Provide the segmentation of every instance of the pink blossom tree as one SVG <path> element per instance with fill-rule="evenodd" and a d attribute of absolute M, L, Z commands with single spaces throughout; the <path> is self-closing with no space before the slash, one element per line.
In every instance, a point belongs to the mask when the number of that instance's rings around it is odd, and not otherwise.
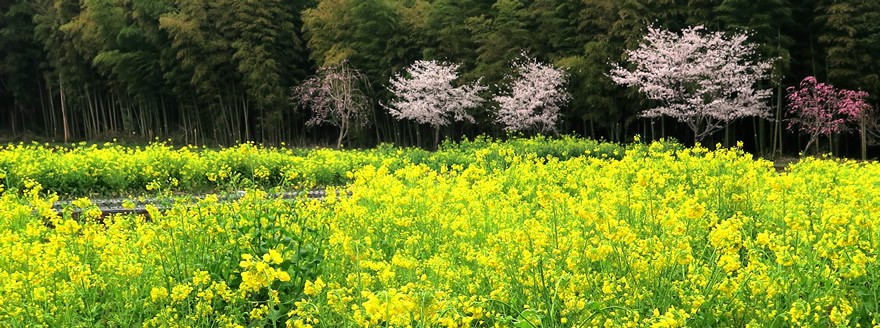
<path fill-rule="evenodd" d="M 521 60 L 512 65 L 515 73 L 511 78 L 512 82 L 507 92 L 496 96 L 492 99 L 499 105 L 496 120 L 504 126 L 505 130 L 512 131 L 536 130 L 540 132 L 555 132 L 560 109 L 570 98 L 569 93 L 565 90 L 567 79 L 564 71 L 523 54 Z"/>
<path fill-rule="evenodd" d="M 339 128 L 339 133 L 337 139 L 337 148 L 341 148 L 345 139 L 354 131 L 361 129 L 369 124 L 369 114 L 372 110 L 372 103 L 367 93 L 370 88 L 369 82 L 365 75 L 353 68 L 345 61 L 340 64 L 321 68 L 316 75 L 308 79 L 293 90 L 293 101 L 303 107 L 311 110 L 312 116 L 305 124 L 310 127 L 324 124 L 328 124 Z"/>
<path fill-rule="evenodd" d="M 827 136 L 845 131 L 848 123 L 859 123 L 863 126 L 871 107 L 866 100 L 868 96 L 867 92 L 836 88 L 830 84 L 818 83 L 815 77 L 809 76 L 804 79 L 797 88 L 792 86 L 787 89 L 789 131 L 796 129 L 806 134 L 810 137 L 804 151 L 805 153 L 816 142 L 820 136 Z M 861 131 L 864 139 L 864 127 Z"/>
<path fill-rule="evenodd" d="M 756 46 L 747 42 L 747 34 L 726 35 L 720 32 L 710 32 L 701 26 L 684 29 L 680 34 L 656 28 L 650 27 L 641 45 L 637 48 L 626 52 L 631 67 L 627 68 L 614 64 L 610 76 L 615 83 L 636 88 L 650 100 L 656 101 L 660 104 L 641 113 L 646 117 L 669 116 L 688 125 L 694 134 L 696 144 L 740 117 L 769 117 L 769 106 L 765 103 L 772 92 L 768 89 L 755 89 L 754 83 L 767 78 L 772 63 L 755 60 Z"/>
<path fill-rule="evenodd" d="M 394 118 L 413 120 L 420 124 L 427 124 L 433 126 L 435 130 L 434 141 L 435 146 L 439 144 L 440 128 L 454 121 L 465 121 L 474 122 L 473 117 L 466 110 L 478 107 L 484 101 L 479 94 L 487 88 L 478 82 L 471 84 L 456 85 L 456 81 L 459 77 L 459 64 L 430 60 L 421 60 L 415 62 L 407 68 L 403 74 L 399 74 L 391 78 L 389 90 L 395 98 L 386 107 Z"/>

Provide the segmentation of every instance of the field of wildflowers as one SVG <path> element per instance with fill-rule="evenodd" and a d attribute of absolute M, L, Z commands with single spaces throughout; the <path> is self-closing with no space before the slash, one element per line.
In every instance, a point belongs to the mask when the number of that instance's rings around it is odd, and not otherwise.
<path fill-rule="evenodd" d="M 151 147 L 133 150 L 115 146 L 61 150 L 37 146 L 13 146 L 0 150 L 0 167 L 5 190 L 0 198 L 0 314 L 1 326 L 268 326 L 315 327 L 375 326 L 644 327 L 694 327 L 880 326 L 880 269 L 876 260 L 880 239 L 880 164 L 807 158 L 777 174 L 769 161 L 757 160 L 738 149 L 685 148 L 671 143 L 634 144 L 625 148 L 576 139 L 526 139 L 506 142 L 483 140 L 447 146 L 436 154 L 390 148 L 350 152 L 276 150 L 247 145 L 218 151 Z M 151 206 L 149 216 L 121 215 L 96 220 L 100 214 L 86 197 L 72 203 L 86 213 L 78 219 L 52 210 L 52 203 L 61 196 L 102 191 L 126 193 L 138 190 L 215 190 L 248 187 L 245 198 L 226 203 L 211 195 L 195 204 L 181 201 L 163 212 Z M 262 189 L 289 181 L 293 187 L 332 185 L 352 196 L 292 201 L 272 198 Z M 112 186 L 99 177 L 101 161 L 124 160 L 124 154 L 157 164 Z M 46 163 L 79 162 L 53 169 L 20 160 L 35 157 Z M 237 175 L 241 178 L 232 185 L 216 183 Z M 73 187 L 64 182 L 83 181 Z"/>
<path fill-rule="evenodd" d="M 554 139 L 538 137 L 529 139 L 515 139 L 501 143 L 484 138 L 458 143 L 444 143 L 437 152 L 430 152 L 417 148 L 397 148 L 384 144 L 374 149 L 360 150 L 298 149 L 268 148 L 250 143 L 218 150 L 201 147 L 189 147 L 175 148 L 158 142 L 145 147 L 125 147 L 110 143 L 102 145 L 88 145 L 84 143 L 69 147 L 22 143 L 0 147 L 0 181 L 7 189 L 24 188 L 27 183 L 38 183 L 45 189 L 65 196 L 112 195 L 116 196 L 171 191 L 191 192 L 226 191 L 251 187 L 267 188 L 280 187 L 292 189 L 342 185 L 348 183 L 347 173 L 367 165 L 384 166 L 395 169 L 412 164 L 424 164 L 434 169 L 455 164 L 466 165 L 471 162 L 475 151 L 490 151 L 489 158 L 503 160 L 497 152 L 510 151 L 520 155 L 534 154 L 564 159 L 584 155 L 588 150 L 591 156 L 617 158 L 623 156 L 623 149 L 617 145 L 569 137 Z"/>

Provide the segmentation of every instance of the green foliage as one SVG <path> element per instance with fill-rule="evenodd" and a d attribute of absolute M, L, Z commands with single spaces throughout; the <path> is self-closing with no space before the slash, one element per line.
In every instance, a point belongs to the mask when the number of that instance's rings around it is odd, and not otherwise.
<path fill-rule="evenodd" d="M 562 111 L 562 130 L 620 141 L 657 126 L 661 137 L 678 136 L 675 123 L 642 119 L 637 114 L 649 104 L 632 91 L 615 86 L 606 75 L 612 63 L 622 63 L 624 51 L 636 47 L 649 24 L 672 30 L 703 24 L 709 29 L 751 33 L 751 41 L 759 44 L 760 57 L 775 59 L 773 81 L 779 91 L 810 74 L 848 88 L 880 93 L 880 26 L 880 2 L 869 0 L 492 0 L 367 0 L 245 1 L 223 0 L 9 0 L 0 4 L 0 115 L 4 120 L 0 130 L 24 128 L 51 140 L 59 138 L 62 119 L 69 122 L 73 139 L 110 139 L 116 137 L 143 141 L 171 137 L 184 143 L 229 144 L 251 140 L 277 144 L 283 141 L 325 143 L 335 131 L 320 128 L 307 137 L 302 126 L 308 118 L 291 108 L 291 89 L 320 68 L 347 61 L 369 78 L 376 104 L 388 101 L 387 80 L 415 60 L 444 60 L 461 64 L 463 83 L 481 80 L 495 92 L 509 73 L 509 62 L 523 52 L 569 70 L 571 101 Z M 416 146 L 427 132 L 407 123 L 396 122 L 381 110 L 374 114 L 375 131 L 364 131 L 352 139 L 363 146 L 392 141 Z M 443 134 L 461 137 L 486 133 L 500 135 L 500 128 L 493 126 L 492 102 L 475 111 L 476 124 L 451 125 Z M 731 133 L 739 139 L 768 133 L 765 123 Z"/>
<path fill-rule="evenodd" d="M 792 8 L 788 0 L 753 1 L 733 0 L 723 0 L 715 9 L 717 20 L 722 24 L 719 28 L 734 32 L 745 32 L 750 33 L 750 41 L 759 45 L 758 51 L 761 57 L 771 60 L 774 64 L 771 73 L 774 83 L 782 83 L 782 78 L 790 73 L 791 57 L 790 49 L 794 42 L 788 31 L 794 25 Z"/>
<path fill-rule="evenodd" d="M 462 0 L 437 0 L 432 2 L 426 10 L 426 20 L 423 33 L 426 37 L 420 41 L 423 45 L 421 46 L 424 59 L 432 60 L 453 60 L 462 64 L 465 69 L 469 71 L 475 67 L 477 59 L 477 45 L 466 22 L 470 17 L 476 17 L 489 10 L 491 4 L 486 1 Z"/>
<path fill-rule="evenodd" d="M 41 76 L 40 61 L 45 55 L 43 48 L 34 37 L 33 7 L 21 2 L 3 1 L 0 5 L 0 99 L 5 99 L 4 94 L 21 104 L 33 105 L 39 103 L 40 99 L 30 91 L 38 86 L 39 80 L 34 78 Z"/>
<path fill-rule="evenodd" d="M 880 15 L 880 3 L 868 0 L 847 0 L 843 1 L 820 1 L 818 9 L 817 23 L 821 26 L 823 32 L 819 36 L 819 42 L 825 46 L 828 79 L 832 82 L 843 87 L 852 89 L 866 88 L 875 93 L 879 90 L 878 71 L 880 67 L 880 59 L 876 55 L 880 49 L 880 28 L 876 23 Z"/>
<path fill-rule="evenodd" d="M 623 2 L 607 0 L 586 0 L 584 8 L 579 12 L 580 22 L 578 28 L 580 32 L 580 41 L 584 45 L 579 53 L 562 59 L 557 62 L 560 66 L 569 68 L 571 88 L 573 93 L 569 116 L 594 121 L 612 131 L 622 122 L 636 115 L 638 107 L 632 105 L 638 103 L 633 94 L 627 93 L 611 81 L 607 73 L 611 68 L 611 63 L 623 60 L 623 53 L 629 44 L 640 38 L 647 25 L 648 18 L 632 18 L 628 20 L 615 19 L 619 14 L 627 12 Z M 619 133 L 613 132 L 609 134 L 612 141 L 620 137 Z"/>
<path fill-rule="evenodd" d="M 500 82 L 509 72 L 510 62 L 518 57 L 521 51 L 533 51 L 537 48 L 532 39 L 534 28 L 534 24 L 525 5 L 522 0 L 497 0 L 488 13 L 467 19 L 465 23 L 472 34 L 477 47 L 477 64 L 473 72 L 474 76 L 483 76 L 490 85 Z"/>
<path fill-rule="evenodd" d="M 308 9 L 303 13 L 304 29 L 308 38 L 308 45 L 311 51 L 311 58 L 321 67 L 336 65 L 344 61 L 349 61 L 353 67 L 364 72 L 376 85 L 380 85 L 389 79 L 394 69 L 406 66 L 408 42 L 401 33 L 403 26 L 397 2 L 385 0 L 326 0 L 319 3 L 317 7 Z"/>

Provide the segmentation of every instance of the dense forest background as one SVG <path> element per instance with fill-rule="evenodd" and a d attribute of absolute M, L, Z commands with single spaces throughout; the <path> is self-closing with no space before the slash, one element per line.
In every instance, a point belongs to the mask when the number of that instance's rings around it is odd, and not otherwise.
<path fill-rule="evenodd" d="M 758 83 L 775 91 L 771 103 L 776 120 L 742 119 L 709 141 L 729 144 L 741 139 L 749 150 L 759 154 L 798 153 L 807 140 L 784 127 L 784 89 L 811 75 L 840 87 L 868 91 L 876 108 L 880 91 L 880 0 L 317 0 L 0 0 L 0 133 L 8 140 L 74 140 L 118 140 L 141 141 L 171 138 L 177 143 L 224 145 L 246 141 L 303 145 L 332 144 L 335 134 L 333 127 L 305 128 L 310 113 L 294 105 L 291 90 L 321 67 L 347 62 L 369 78 L 375 112 L 370 127 L 354 137 L 348 146 L 370 146 L 382 141 L 414 146 L 418 134 L 430 134 L 430 127 L 392 119 L 380 104 L 388 101 L 387 80 L 417 59 L 438 59 L 462 63 L 464 82 L 479 79 L 494 93 L 509 73 L 509 63 L 523 51 L 568 70 L 572 100 L 565 108 L 559 132 L 624 142 L 638 133 L 644 139 L 672 137 L 691 144 L 691 131 L 671 119 L 643 119 L 637 114 L 650 105 L 633 90 L 616 86 L 607 75 L 611 62 L 623 62 L 625 49 L 635 48 L 650 25 L 676 30 L 696 24 L 716 30 L 749 32 L 764 58 L 775 58 L 772 78 Z M 476 123 L 459 123 L 445 128 L 442 134 L 450 139 L 481 134 L 505 135 L 493 120 L 491 103 L 475 113 Z M 857 155 L 860 139 L 851 132 L 823 142 L 822 146 L 839 154 Z"/>

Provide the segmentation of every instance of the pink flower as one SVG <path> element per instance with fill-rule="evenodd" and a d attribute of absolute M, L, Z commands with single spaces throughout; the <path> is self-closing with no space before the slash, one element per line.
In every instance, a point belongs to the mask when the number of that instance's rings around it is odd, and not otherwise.
<path fill-rule="evenodd" d="M 868 94 L 863 91 L 856 91 L 844 89 L 838 89 L 831 85 L 823 83 L 818 83 L 815 77 L 810 76 L 803 79 L 798 88 L 788 87 L 788 129 L 792 130 L 797 129 L 811 137 L 808 143 L 807 148 L 820 136 L 826 136 L 844 131 L 848 122 L 854 122 L 862 118 L 870 109 L 870 105 L 866 101 Z"/>
<path fill-rule="evenodd" d="M 552 66 L 539 62 L 535 59 L 523 54 L 521 62 L 513 64 L 513 68 L 516 73 L 508 92 L 494 97 L 494 101 L 499 105 L 496 121 L 504 125 L 506 131 L 520 131 L 532 129 L 536 129 L 542 132 L 549 131 L 555 131 L 561 105 L 571 98 L 565 89 L 566 77 L 563 71 Z"/>
<path fill-rule="evenodd" d="M 680 34 L 651 27 L 639 48 L 627 52 L 628 60 L 634 67 L 625 68 L 615 64 L 610 74 L 613 81 L 621 85 L 637 87 L 642 94 L 659 105 L 647 110 L 642 114 L 647 117 L 669 116 L 687 124 L 694 132 L 697 141 L 720 129 L 735 119 L 751 116 L 765 117 L 770 114 L 766 101 L 772 92 L 768 89 L 757 89 L 753 87 L 756 82 L 766 78 L 772 63 L 754 61 L 756 45 L 747 43 L 747 34 L 727 35 L 721 32 L 708 32 L 701 25 L 683 30 Z"/>
<path fill-rule="evenodd" d="M 404 75 L 399 74 L 391 79 L 389 89 L 395 98 L 389 105 L 385 106 L 393 117 L 399 119 L 410 119 L 422 124 L 427 124 L 437 127 L 449 124 L 451 120 L 460 121 L 466 120 L 471 122 L 475 120 L 468 114 L 466 110 L 478 107 L 484 100 L 478 94 L 487 88 L 477 82 L 469 85 L 455 85 L 454 81 L 458 79 L 459 64 L 420 60 L 415 62 L 407 68 Z"/>

